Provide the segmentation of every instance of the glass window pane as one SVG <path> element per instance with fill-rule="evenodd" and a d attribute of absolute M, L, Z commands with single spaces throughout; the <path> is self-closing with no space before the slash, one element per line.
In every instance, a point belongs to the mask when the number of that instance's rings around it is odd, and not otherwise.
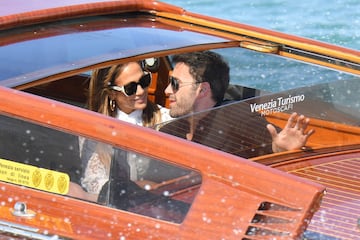
<path fill-rule="evenodd" d="M 123 150 L 110 145 L 86 139 L 83 144 L 81 154 L 82 162 L 85 167 L 82 185 L 87 191 L 98 195 L 98 202 L 104 205 L 160 219 L 179 223 L 183 220 L 197 192 L 198 187 L 201 182 L 201 175 L 194 171 L 160 161 L 138 153 Z M 103 168 L 98 168 L 100 161 Z"/>
<path fill-rule="evenodd" d="M 64 194 L 67 192 L 69 185 L 69 180 L 75 183 L 80 183 L 81 171 L 78 137 L 52 129 L 43 127 L 39 125 L 2 115 L 0 115 L 0 160 L 2 164 L 3 178 L 2 180 L 55 193 Z"/>
<path fill-rule="evenodd" d="M 96 141 L 73 135 L 7 116 L 0 115 L 0 165 L 1 181 L 7 182 L 58 194 L 65 194 L 88 201 L 93 201 L 106 206 L 136 213 L 159 219 L 178 223 L 182 222 L 192 203 L 201 183 L 201 175 L 197 172 L 137 153 L 129 151 Z"/>
<path fill-rule="evenodd" d="M 0 85 L 12 86 L 16 83 L 25 82 L 61 72 L 76 69 L 100 62 L 137 55 L 146 52 L 153 52 L 201 44 L 227 42 L 226 39 L 183 30 L 155 21 L 147 16 L 114 16 L 85 18 L 45 24 L 17 29 L 0 36 L 0 41 L 8 43 L 0 48 L 0 59 L 2 63 L 0 67 Z"/>
<path fill-rule="evenodd" d="M 214 49 L 221 54 L 230 65 L 230 85 L 225 95 L 225 101 L 220 106 L 178 118 L 162 126 L 160 131 L 168 133 L 186 139 L 186 134 L 190 132 L 190 126 L 196 126 L 192 133 L 192 141 L 246 158 L 251 158 L 273 153 L 272 148 L 272 139 L 266 124 L 273 124 L 279 133 L 284 127 L 291 113 L 296 112 L 310 118 L 310 124 L 308 129 L 316 129 L 314 134 L 310 137 L 307 143 L 311 146 L 338 146 L 349 145 L 360 142 L 357 131 L 351 133 L 347 131 L 348 125 L 359 126 L 360 120 L 359 77 L 338 71 L 277 56 L 264 54 L 239 48 L 231 48 L 227 49 Z M 337 131 L 338 138 L 325 141 L 327 133 L 325 129 L 331 130 L 333 135 Z"/>

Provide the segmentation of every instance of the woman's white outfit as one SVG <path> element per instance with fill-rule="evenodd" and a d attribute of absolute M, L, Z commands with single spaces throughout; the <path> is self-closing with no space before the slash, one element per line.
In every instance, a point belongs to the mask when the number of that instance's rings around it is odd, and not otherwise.
<path fill-rule="evenodd" d="M 98 152 L 93 152 L 90 157 L 86 165 L 84 175 L 81 181 L 81 185 L 85 188 L 87 192 L 97 194 L 99 193 L 103 185 L 108 181 L 109 177 L 109 173 L 104 165 L 101 161 Z M 130 179 L 133 181 L 141 180 L 141 178 L 149 167 L 150 159 L 144 156 L 129 152 L 127 160 L 130 168 Z M 136 110 L 128 114 L 127 114 L 119 110 L 118 109 L 116 118 L 123 121 L 137 125 L 143 126 L 142 119 L 142 110 Z M 161 114 L 161 122 L 165 122 L 172 119 L 169 114 L 169 109 L 159 106 Z M 110 149 L 107 151 L 112 151 L 112 146 L 106 146 Z M 81 142 L 80 145 L 84 145 Z"/>

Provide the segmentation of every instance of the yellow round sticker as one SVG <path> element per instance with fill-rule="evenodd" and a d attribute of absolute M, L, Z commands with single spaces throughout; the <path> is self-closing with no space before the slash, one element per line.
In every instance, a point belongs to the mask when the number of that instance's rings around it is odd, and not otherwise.
<path fill-rule="evenodd" d="M 54 177 L 52 173 L 50 172 L 46 174 L 45 177 L 45 186 L 47 190 L 49 190 L 53 187 L 54 183 Z"/>
<path fill-rule="evenodd" d="M 40 185 L 42 177 L 41 174 L 40 170 L 37 169 L 33 172 L 32 177 L 32 181 L 34 186 L 37 187 Z"/>
<path fill-rule="evenodd" d="M 64 193 L 68 188 L 68 184 L 67 180 L 64 176 L 60 176 L 57 181 L 57 183 L 58 189 L 60 193 Z"/>

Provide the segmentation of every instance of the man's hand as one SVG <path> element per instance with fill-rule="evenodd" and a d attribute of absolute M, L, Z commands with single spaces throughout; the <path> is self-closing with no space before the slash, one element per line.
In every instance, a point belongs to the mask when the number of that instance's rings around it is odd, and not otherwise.
<path fill-rule="evenodd" d="M 312 129 L 306 132 L 306 129 L 309 123 L 310 119 L 305 117 L 304 115 L 300 115 L 299 118 L 297 113 L 292 113 L 288 120 L 286 125 L 284 129 L 278 133 L 273 125 L 269 124 L 268 123 L 267 127 L 272 137 L 272 146 L 273 152 L 280 152 L 290 150 L 299 149 L 305 145 L 308 139 L 315 131 Z"/>

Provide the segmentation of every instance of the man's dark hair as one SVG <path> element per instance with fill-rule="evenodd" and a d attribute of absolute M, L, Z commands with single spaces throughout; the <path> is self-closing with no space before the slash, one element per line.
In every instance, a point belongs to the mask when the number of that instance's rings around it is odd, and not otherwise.
<path fill-rule="evenodd" d="M 190 73 L 194 79 L 198 82 L 209 82 L 212 93 L 212 97 L 217 104 L 221 104 L 224 98 L 225 93 L 228 87 L 229 83 L 230 76 L 229 71 L 229 67 L 227 63 L 220 54 L 210 51 L 202 51 L 200 52 L 194 52 L 181 54 L 173 56 L 172 60 L 174 64 L 179 63 L 185 63 L 189 68 Z"/>

